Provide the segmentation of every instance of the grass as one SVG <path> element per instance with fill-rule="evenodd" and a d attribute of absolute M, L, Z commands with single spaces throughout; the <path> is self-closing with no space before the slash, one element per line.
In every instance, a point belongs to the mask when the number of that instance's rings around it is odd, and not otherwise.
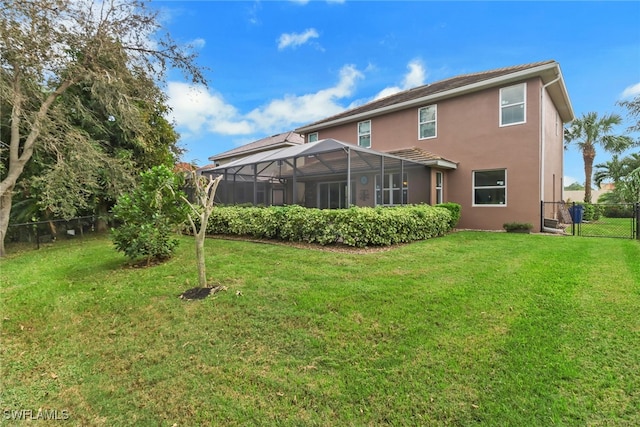
<path fill-rule="evenodd" d="M 579 224 L 581 236 L 600 237 L 614 237 L 633 238 L 635 237 L 633 227 L 634 219 L 630 218 L 615 218 L 601 217 L 595 221 L 586 222 Z"/>
<path fill-rule="evenodd" d="M 107 238 L 87 239 L 19 254 L 0 261 L 2 329 L 1 405 L 3 410 L 65 410 L 72 425 L 483 425 L 494 426 L 551 425 L 638 425 L 640 420 L 640 246 L 637 241 L 496 233 L 460 232 L 445 237 L 366 254 L 339 253 L 239 241 L 207 240 L 208 268 L 213 282 L 227 285 L 229 289 L 205 300 L 186 302 L 176 296 L 195 284 L 197 275 L 191 240 L 185 237 L 174 260 L 146 269 L 126 268 Z M 5 411 L 4 423 L 13 423 Z"/>

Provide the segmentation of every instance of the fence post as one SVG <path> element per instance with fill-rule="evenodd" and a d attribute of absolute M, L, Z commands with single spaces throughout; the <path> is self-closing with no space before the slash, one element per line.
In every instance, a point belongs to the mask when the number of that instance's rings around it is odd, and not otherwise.
<path fill-rule="evenodd" d="M 36 238 L 36 244 L 38 251 L 40 248 L 40 243 L 39 228 L 37 224 L 35 224 Z"/>
<path fill-rule="evenodd" d="M 576 203 L 574 202 L 572 202 L 572 209 L 570 213 L 571 221 L 572 219 L 572 236 L 575 236 L 575 222 L 574 218 L 575 216 L 574 212 L 575 212 Z"/>
<path fill-rule="evenodd" d="M 636 202 L 638 203 L 635 203 L 635 221 L 636 239 L 640 241 L 640 202 Z"/>
<path fill-rule="evenodd" d="M 540 232 L 544 232 L 544 201 L 541 201 L 540 218 Z"/>

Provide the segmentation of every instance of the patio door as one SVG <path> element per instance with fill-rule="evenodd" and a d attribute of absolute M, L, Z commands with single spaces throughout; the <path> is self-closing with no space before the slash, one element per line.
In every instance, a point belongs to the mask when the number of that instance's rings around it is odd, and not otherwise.
<path fill-rule="evenodd" d="M 321 209 L 332 209 L 345 208 L 349 205 L 347 195 L 347 181 L 342 181 L 338 182 L 324 182 L 318 184 L 318 207 Z M 352 182 L 351 187 L 352 192 L 351 201 L 355 200 L 355 182 Z"/>

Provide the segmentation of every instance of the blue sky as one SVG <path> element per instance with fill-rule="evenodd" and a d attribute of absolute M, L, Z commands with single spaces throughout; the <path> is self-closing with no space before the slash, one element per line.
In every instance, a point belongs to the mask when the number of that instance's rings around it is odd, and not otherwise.
<path fill-rule="evenodd" d="M 390 93 L 461 74 L 552 59 L 560 63 L 576 117 L 588 112 L 627 114 L 616 102 L 640 94 L 640 1 L 617 2 L 495 1 L 490 2 L 380 1 L 264 1 L 157 1 L 151 5 L 160 9 L 164 25 L 178 42 L 191 44 L 199 55 L 198 63 L 207 68 L 208 88 L 194 87 L 177 72 L 170 73 L 166 88 L 182 147 L 188 150 L 183 159 L 205 165 L 209 156 L 267 136 L 287 131 Z M 565 153 L 565 182 L 584 181 L 582 157 L 574 148 Z M 600 150 L 596 164 L 611 157 Z"/>

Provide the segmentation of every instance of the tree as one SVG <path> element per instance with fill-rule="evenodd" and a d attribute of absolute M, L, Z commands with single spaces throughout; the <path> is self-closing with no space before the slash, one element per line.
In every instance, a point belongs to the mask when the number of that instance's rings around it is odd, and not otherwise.
<path fill-rule="evenodd" d="M 611 180 L 614 184 L 614 191 L 606 193 L 597 201 L 600 203 L 628 203 L 635 202 L 637 193 L 636 189 L 638 184 L 637 180 L 640 173 L 640 153 L 633 153 L 621 159 L 616 155 L 613 156 L 612 160 L 596 165 L 596 170 L 594 175 L 595 181 L 598 186 L 605 180 Z"/>
<path fill-rule="evenodd" d="M 195 238 L 195 242 L 198 271 L 199 286 L 203 288 L 207 287 L 206 268 L 204 246 L 208 221 L 214 207 L 214 199 L 217 188 L 223 177 L 221 174 L 218 178 L 199 176 L 194 170 L 190 175 L 190 181 L 193 185 L 195 199 L 193 203 L 183 196 L 182 199 L 187 203 L 190 208 L 190 212 L 187 216 Z"/>
<path fill-rule="evenodd" d="M 632 100 L 628 101 L 622 101 L 618 102 L 618 104 L 628 109 L 628 116 L 633 120 L 635 120 L 635 123 L 631 125 L 628 129 L 629 132 L 640 132 L 640 95 L 636 95 Z"/>
<path fill-rule="evenodd" d="M 564 187 L 565 190 L 570 191 L 579 191 L 584 190 L 584 186 L 577 182 L 576 182 Z"/>
<path fill-rule="evenodd" d="M 4 0 L 0 6 L 0 104 L 11 108 L 6 130 L 1 135 L 9 134 L 8 144 L 3 141 L 0 151 L 7 164 L 1 168 L 0 195 L 0 257 L 5 254 L 4 243 L 16 184 L 37 149 L 44 146 L 55 152 L 63 152 L 70 139 L 78 147 L 89 140 L 87 135 L 72 126 L 60 96 L 68 94 L 67 106 L 87 90 L 104 106 L 108 118 L 119 118 L 117 125 L 124 131 L 137 128 L 136 115 L 127 114 L 137 106 L 138 99 L 129 92 L 120 92 L 111 88 L 129 84 L 137 85 L 141 81 L 162 81 L 169 66 L 181 69 L 193 82 L 206 84 L 203 74 L 195 64 L 195 56 L 177 45 L 168 34 L 158 34 L 161 30 L 156 12 L 148 10 L 144 0 L 105 0 L 98 2 L 87 0 Z M 82 146 L 87 150 L 93 148 L 88 144 Z"/>
<path fill-rule="evenodd" d="M 611 160 L 595 165 L 594 182 L 599 189 L 604 181 L 610 181 L 616 185 L 620 182 L 620 178 L 624 176 L 625 172 L 624 163 L 620 161 L 618 154 L 614 154 Z"/>
<path fill-rule="evenodd" d="M 119 198 L 113 209 L 114 217 L 120 224 L 116 229 L 112 230 L 112 237 L 117 250 L 122 252 L 133 261 L 142 258 L 146 259 L 147 266 L 154 260 L 160 261 L 171 257 L 175 248 L 178 244 L 178 240 L 172 237 L 180 226 L 185 221 L 187 212 L 186 207 L 181 201 L 183 197 L 182 189 L 184 182 L 180 175 L 175 174 L 165 166 L 157 166 L 142 174 L 140 183 L 130 194 L 126 194 Z"/>
<path fill-rule="evenodd" d="M 596 154 L 596 146 L 600 145 L 605 151 L 615 153 L 620 153 L 634 144 L 633 140 L 627 136 L 612 134 L 614 126 L 620 124 L 622 120 L 619 115 L 613 114 L 599 118 L 596 112 L 591 112 L 585 114 L 580 118 L 574 120 L 569 128 L 565 130 L 565 140 L 567 145 L 575 142 L 583 156 L 585 176 L 585 194 L 584 201 L 591 204 L 591 189 L 593 165 Z"/>

